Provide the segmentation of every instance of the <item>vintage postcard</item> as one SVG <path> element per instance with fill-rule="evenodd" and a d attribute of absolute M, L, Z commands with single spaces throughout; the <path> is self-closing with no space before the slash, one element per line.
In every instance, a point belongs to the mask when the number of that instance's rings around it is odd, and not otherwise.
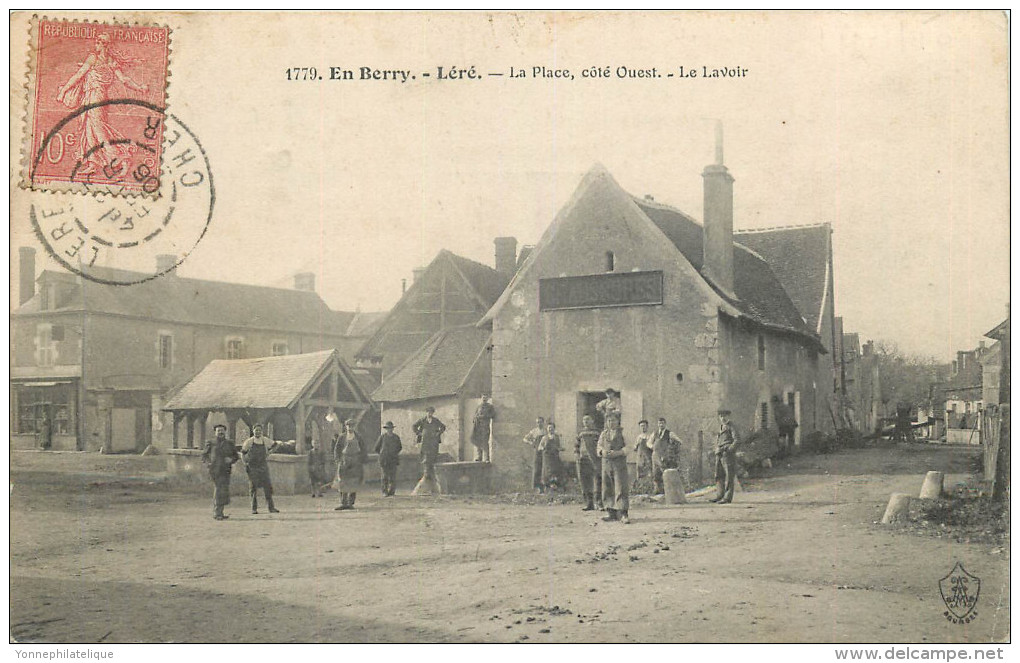
<path fill-rule="evenodd" d="M 100 658 L 130 643 L 584 643 L 758 645 L 790 659 L 816 660 L 812 642 L 837 659 L 1005 658 L 1010 650 L 1010 383 L 1009 14 L 997 11 L 210 12 L 13 12 L 10 17 L 10 652 Z M 739 652 L 684 649 L 695 657 Z"/>

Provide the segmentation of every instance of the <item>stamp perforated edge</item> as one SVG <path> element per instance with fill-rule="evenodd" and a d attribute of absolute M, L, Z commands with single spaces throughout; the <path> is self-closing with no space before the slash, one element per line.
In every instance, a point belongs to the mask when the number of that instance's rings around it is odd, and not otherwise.
<path fill-rule="evenodd" d="M 28 49 L 25 76 L 22 87 L 25 98 L 23 115 L 21 121 L 20 177 L 18 186 L 22 189 L 46 193 L 68 193 L 92 196 L 110 195 L 126 197 L 158 198 L 162 189 L 163 166 L 161 150 L 159 163 L 160 185 L 154 194 L 125 189 L 104 189 L 83 183 L 57 182 L 38 187 L 32 180 L 30 173 L 35 156 L 32 152 L 34 131 L 35 89 L 38 81 L 37 68 L 37 45 L 38 26 L 41 21 L 54 21 L 66 23 L 87 23 L 111 26 L 163 28 L 167 31 L 165 71 L 163 90 L 163 113 L 168 112 L 169 106 L 173 51 L 173 29 L 169 24 L 153 22 L 118 20 L 116 15 L 109 20 L 69 18 L 50 18 L 45 15 L 33 14 L 28 21 Z"/>

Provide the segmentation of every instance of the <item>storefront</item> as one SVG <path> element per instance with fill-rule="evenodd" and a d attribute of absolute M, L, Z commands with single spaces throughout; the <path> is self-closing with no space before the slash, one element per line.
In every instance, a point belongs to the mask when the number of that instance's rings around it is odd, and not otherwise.
<path fill-rule="evenodd" d="M 48 448 L 54 450 L 80 450 L 80 369 L 76 366 L 59 366 L 43 369 L 49 374 L 41 376 L 41 369 L 34 369 L 35 375 L 30 375 L 23 369 L 14 369 L 11 384 L 11 447 L 17 449 Z"/>

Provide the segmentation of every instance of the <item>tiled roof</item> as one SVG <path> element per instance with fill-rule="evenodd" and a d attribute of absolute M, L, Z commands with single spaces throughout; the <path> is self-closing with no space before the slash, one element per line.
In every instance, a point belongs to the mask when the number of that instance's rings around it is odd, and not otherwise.
<path fill-rule="evenodd" d="M 827 286 L 827 269 L 831 228 L 828 224 L 808 225 L 735 232 L 734 240 L 751 249 L 766 259 L 785 290 L 812 330 L 817 330 L 821 309 Z"/>
<path fill-rule="evenodd" d="M 355 337 L 370 336 L 376 331 L 388 314 L 388 311 L 376 312 L 362 312 L 358 311 L 354 313 L 346 330 L 346 335 L 350 337 Z"/>
<path fill-rule="evenodd" d="M 356 315 L 352 312 L 334 311 L 315 292 L 188 278 L 171 274 L 131 285 L 112 285 L 85 281 L 84 297 L 88 312 L 118 314 L 185 323 L 260 328 L 314 334 L 343 335 Z M 61 308 L 48 311 L 73 311 L 83 309 L 81 281 L 70 274 L 48 270 L 40 276 L 40 282 L 56 281 L 74 287 L 69 301 L 60 302 Z M 37 294 L 16 311 L 14 315 L 39 312 L 41 295 Z M 97 269 L 95 273 L 112 279 L 127 272 Z"/>
<path fill-rule="evenodd" d="M 729 300 L 722 292 L 718 293 L 748 318 L 763 324 L 813 336 L 813 329 L 809 328 L 767 261 L 739 244 L 734 243 L 734 292 L 739 300 Z M 692 266 L 700 272 L 703 266 L 703 228 L 689 216 L 675 209 L 643 200 L 634 199 L 640 210 L 666 235 Z"/>
<path fill-rule="evenodd" d="M 471 325 L 452 328 L 438 332 L 373 392 L 372 399 L 377 402 L 401 402 L 456 394 L 464 383 L 472 369 L 489 344 L 491 333 L 488 328 Z"/>
<path fill-rule="evenodd" d="M 354 377 L 339 358 L 337 350 L 328 350 L 313 353 L 237 360 L 214 360 L 173 395 L 164 406 L 165 410 L 205 409 L 209 410 L 255 408 L 288 408 L 298 399 L 324 367 L 335 359 L 350 381 L 354 382 Z M 363 392 L 356 386 L 357 392 L 354 396 L 360 400 L 366 400 Z"/>
<path fill-rule="evenodd" d="M 462 274 L 468 287 L 477 297 L 480 309 L 479 318 L 493 305 L 502 293 L 511 277 L 484 264 L 462 257 L 443 248 L 426 268 L 426 273 L 417 278 L 419 282 L 425 280 L 427 274 L 434 269 L 441 269 L 444 262 L 453 266 L 455 271 Z M 397 303 L 376 326 L 372 334 L 359 349 L 355 356 L 359 358 L 367 358 L 394 352 L 401 353 L 412 352 L 420 348 L 431 336 L 431 331 L 410 331 L 402 332 L 388 331 L 408 301 L 412 301 L 417 294 L 418 281 L 408 289 Z"/>

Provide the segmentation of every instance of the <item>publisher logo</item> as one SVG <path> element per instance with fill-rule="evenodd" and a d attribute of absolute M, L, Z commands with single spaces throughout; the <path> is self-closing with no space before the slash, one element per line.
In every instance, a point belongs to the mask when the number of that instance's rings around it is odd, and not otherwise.
<path fill-rule="evenodd" d="M 947 610 L 943 613 L 947 620 L 956 624 L 967 624 L 976 619 L 978 615 L 976 607 L 980 591 L 980 579 L 966 571 L 960 562 L 957 562 L 949 574 L 939 581 L 939 589 Z"/>

